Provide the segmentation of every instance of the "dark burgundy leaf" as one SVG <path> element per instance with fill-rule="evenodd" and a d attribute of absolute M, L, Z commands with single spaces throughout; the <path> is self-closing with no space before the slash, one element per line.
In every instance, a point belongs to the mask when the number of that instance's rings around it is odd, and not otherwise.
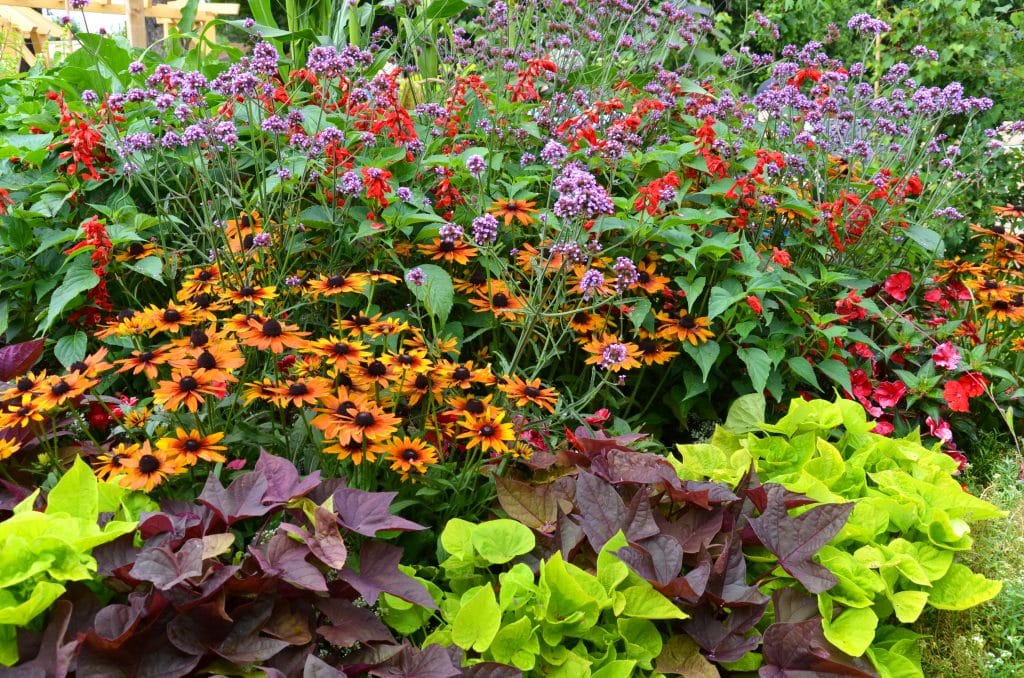
<path fill-rule="evenodd" d="M 262 598 L 253 603 L 232 611 L 233 623 L 225 638 L 213 649 L 216 654 L 234 663 L 243 665 L 266 661 L 291 644 L 289 641 L 261 636 L 261 631 L 271 618 L 274 610 L 273 600 Z"/>
<path fill-rule="evenodd" d="M 578 427 L 573 434 L 578 447 L 585 455 L 592 456 L 615 449 L 631 451 L 631 445 L 637 441 L 646 438 L 647 434 L 628 434 L 620 436 L 609 436 L 602 431 L 591 431 L 585 427 Z"/>
<path fill-rule="evenodd" d="M 299 588 L 314 591 L 327 592 L 327 584 L 323 574 L 305 558 L 310 554 L 309 547 L 295 541 L 282 532 L 277 532 L 264 547 L 250 546 L 249 550 L 266 574 L 279 577 L 285 581 Z"/>
<path fill-rule="evenodd" d="M 95 617 L 92 629 L 87 636 L 87 641 L 92 647 L 105 650 L 112 650 L 117 649 L 130 639 L 140 621 L 144 617 L 147 607 L 147 595 L 140 593 L 129 594 L 129 600 L 127 605 L 115 604 L 109 605 L 100 610 Z"/>
<path fill-rule="evenodd" d="M 522 672 L 514 667 L 494 662 L 482 662 L 467 668 L 462 669 L 461 677 L 465 678 L 522 678 Z"/>
<path fill-rule="evenodd" d="M 749 521 L 750 526 L 765 547 L 777 557 L 780 566 L 812 593 L 822 593 L 838 583 L 838 579 L 824 567 L 812 561 L 813 556 L 841 530 L 853 508 L 854 503 L 820 505 L 812 508 L 794 518 L 789 515 L 785 506 L 784 489 L 778 485 L 767 485 L 768 499 L 767 507 L 760 517 Z"/>
<path fill-rule="evenodd" d="M 160 513 L 143 513 L 140 517 L 139 531 L 144 540 L 149 541 L 155 536 L 162 534 L 168 534 L 174 539 L 184 538 L 190 528 L 199 525 L 201 521 L 200 516 L 195 512 L 179 513 L 158 512 Z M 199 533 L 190 536 L 201 536 Z"/>
<path fill-rule="evenodd" d="M 627 508 L 624 533 L 629 542 L 638 542 L 657 535 L 660 531 L 654 518 L 650 502 L 650 488 L 644 485 L 633 496 Z"/>
<path fill-rule="evenodd" d="M 360 572 L 358 574 L 348 566 L 341 572 L 341 578 L 359 592 L 370 605 L 375 605 L 380 594 L 385 592 L 407 601 L 432 609 L 438 609 L 424 586 L 399 570 L 398 566 L 402 553 L 401 549 L 386 543 L 377 541 L 367 541 L 362 545 L 359 561 Z"/>
<path fill-rule="evenodd" d="M 6 480 L 0 480 L 0 511 L 11 511 L 14 507 L 31 494 L 31 491 L 27 488 L 17 485 Z M 0 434 L 0 438 L 4 437 Z"/>
<path fill-rule="evenodd" d="M 786 587 L 775 590 L 772 595 L 774 618 L 775 622 L 796 623 L 819 617 L 817 598 L 806 594 L 794 587 Z"/>
<path fill-rule="evenodd" d="M 100 576 L 116 576 L 117 571 L 131 564 L 135 563 L 140 549 L 134 545 L 134 534 L 126 534 L 112 541 L 97 547 L 91 552 L 97 563 L 97 571 Z"/>
<path fill-rule="evenodd" d="M 680 479 L 674 469 L 665 458 L 656 454 L 639 452 L 619 447 L 614 447 L 594 457 L 590 468 L 591 472 L 614 484 L 624 483 L 653 484 L 663 483 L 670 487 L 680 487 Z"/>
<path fill-rule="evenodd" d="M 179 612 L 184 612 L 196 606 L 206 602 L 219 593 L 228 581 L 239 571 L 240 566 L 235 565 L 227 566 L 214 562 L 208 565 L 202 578 L 198 583 L 198 589 L 187 589 L 178 586 L 164 594 Z"/>
<path fill-rule="evenodd" d="M 327 478 L 322 480 L 319 485 L 308 493 L 306 497 L 318 505 L 322 505 L 339 490 L 347 486 L 345 478 Z"/>
<path fill-rule="evenodd" d="M 393 492 L 368 492 L 352 488 L 343 488 L 336 491 L 333 496 L 333 507 L 338 514 L 341 525 L 353 531 L 366 536 L 375 536 L 378 532 L 387 530 L 408 531 L 423 530 L 423 526 L 390 513 L 390 506 L 397 493 Z"/>
<path fill-rule="evenodd" d="M 407 644 L 402 647 L 400 651 L 386 663 L 369 671 L 370 675 L 386 678 L 454 678 L 461 675 L 461 671 L 452 661 L 445 649 L 438 645 L 431 645 L 421 651 Z"/>
<path fill-rule="evenodd" d="M 24 648 L 20 648 L 21 663 L 15 668 L 0 669 L 0 674 L 7 678 L 63 678 L 69 675 L 71 666 L 79 645 L 73 634 L 69 642 L 65 642 L 72 613 L 72 603 L 62 599 L 55 602 L 49 612 L 49 620 L 39 640 L 39 647 L 34 659 L 28 660 Z"/>
<path fill-rule="evenodd" d="M 712 567 L 711 559 L 706 550 L 701 552 L 702 560 L 684 576 L 675 578 L 665 586 L 655 586 L 659 591 L 670 598 L 679 598 L 693 605 L 697 604 L 706 591 Z"/>
<path fill-rule="evenodd" d="M 267 490 L 261 500 L 266 504 L 283 504 L 307 494 L 320 484 L 320 471 L 315 471 L 302 479 L 295 466 L 289 461 L 261 450 L 260 456 L 254 467 L 254 473 L 264 476 L 268 482 Z"/>
<path fill-rule="evenodd" d="M 152 582 L 158 589 L 166 590 L 189 578 L 202 575 L 202 560 L 203 544 L 201 539 L 190 539 L 184 543 L 178 552 L 174 552 L 165 546 L 142 549 L 129 573 L 136 580 Z"/>
<path fill-rule="evenodd" d="M 709 510 L 700 509 L 694 506 L 687 506 L 677 513 L 671 521 L 659 512 L 655 512 L 655 519 L 662 534 L 671 536 L 679 542 L 683 549 L 684 553 L 690 554 L 697 553 L 703 548 L 707 548 L 714 538 L 722 531 L 725 514 L 725 510 L 721 508 L 713 508 Z"/>
<path fill-rule="evenodd" d="M 727 662 L 736 661 L 748 652 L 757 648 L 760 643 L 759 634 L 747 634 L 763 616 L 766 606 L 737 608 L 731 611 L 722 621 L 710 606 L 702 605 L 691 610 L 691 618 L 683 622 L 683 629 L 705 652 L 708 659 L 717 662 Z"/>
<path fill-rule="evenodd" d="M 704 509 L 709 509 L 713 506 L 717 506 L 738 500 L 737 495 L 730 491 L 726 486 L 719 483 L 714 483 L 698 481 L 686 481 L 679 487 L 668 487 L 666 491 L 670 499 L 675 503 L 693 504 Z"/>
<path fill-rule="evenodd" d="M 763 652 L 765 664 L 758 673 L 763 678 L 837 678 L 843 676 L 861 678 L 877 678 L 877 674 L 865 659 L 850 657 L 830 644 L 823 635 L 820 616 L 797 623 L 776 623 L 769 626 L 763 637 Z"/>
<path fill-rule="evenodd" d="M 162 678 L 182 678 L 192 675 L 202 657 L 182 652 L 169 643 L 162 628 L 159 633 L 155 632 L 133 640 L 131 648 L 111 653 L 106 653 L 94 650 L 87 645 L 83 647 L 78 659 L 76 676 L 94 676 L 106 678 L 134 678 L 140 676 L 152 676 Z"/>
<path fill-rule="evenodd" d="M 306 659 L 303 669 L 302 678 L 346 678 L 346 673 L 340 669 L 332 667 L 322 660 L 310 654 Z"/>
<path fill-rule="evenodd" d="M 357 607 L 347 600 L 335 598 L 317 600 L 316 604 L 317 608 L 326 615 L 333 625 L 318 627 L 317 632 L 330 642 L 341 647 L 350 647 L 356 643 L 366 644 L 373 643 L 395 643 L 395 639 L 389 630 L 373 612 L 367 608 Z"/>
<path fill-rule="evenodd" d="M 263 499 L 268 489 L 268 479 L 263 475 L 251 471 L 238 477 L 225 489 L 213 474 L 209 475 L 203 490 L 198 498 L 199 502 L 208 506 L 219 515 L 226 525 L 230 526 L 241 519 L 266 515 L 274 508 L 263 503 Z"/>
<path fill-rule="evenodd" d="M 753 503 L 759 513 L 763 513 L 766 509 L 768 504 L 768 486 L 758 486 L 749 488 L 746 493 L 746 497 Z M 784 504 L 787 509 L 791 509 L 815 503 L 817 501 L 805 495 L 793 492 L 787 489 L 783 488 L 783 492 Z"/>
<path fill-rule="evenodd" d="M 581 471 L 578 475 L 576 486 L 576 500 L 581 520 L 581 525 L 593 550 L 599 552 L 606 542 L 618 532 L 626 527 L 628 513 L 623 501 L 613 486 L 589 473 Z"/>
<path fill-rule="evenodd" d="M 770 600 L 754 586 L 748 585 L 746 581 L 746 563 L 740 543 L 734 533 L 728 533 L 721 552 L 712 566 L 705 593 L 717 606 L 733 608 L 747 606 L 764 608 Z"/>
<path fill-rule="evenodd" d="M 44 339 L 37 339 L 26 342 L 0 347 L 0 381 L 10 382 L 28 371 L 43 353 L 44 345 Z"/>
<path fill-rule="evenodd" d="M 630 566 L 642 577 L 658 585 L 665 585 L 679 576 L 683 563 L 683 551 L 676 540 L 665 535 L 659 535 L 653 538 L 645 540 L 642 544 L 632 544 L 617 551 L 616 555 Z"/>
<path fill-rule="evenodd" d="M 585 536 L 583 530 L 577 522 L 575 522 L 559 509 L 557 524 L 557 534 L 558 550 L 560 550 L 567 561 L 572 559 L 573 554 L 583 541 Z"/>

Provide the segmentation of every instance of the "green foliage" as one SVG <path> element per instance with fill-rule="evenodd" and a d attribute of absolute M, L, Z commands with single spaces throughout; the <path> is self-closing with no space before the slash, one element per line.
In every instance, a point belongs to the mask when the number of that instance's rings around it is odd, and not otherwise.
<path fill-rule="evenodd" d="M 99 482 L 87 464 L 78 458 L 75 463 L 48 494 L 46 510 L 40 512 L 32 509 L 39 494 L 38 490 L 16 506 L 12 517 L 0 524 L 0 663 L 9 666 L 18 661 L 16 629 L 30 624 L 64 592 L 66 582 L 88 580 L 95 575 L 97 564 L 90 554 L 93 548 L 133 531 L 137 523 L 127 501 L 130 493 L 122 487 Z M 113 512 L 115 517 L 100 527 L 98 523 L 99 514 Z"/>
<path fill-rule="evenodd" d="M 564 560 L 559 552 L 538 563 L 538 574 L 524 561 L 507 564 L 535 549 L 534 532 L 516 521 L 504 519 L 475 524 L 458 519 L 450 521 L 441 536 L 441 544 L 448 556 L 440 563 L 448 590 L 430 589 L 440 608 L 443 623 L 428 636 L 424 644 L 456 645 L 467 653 L 467 663 L 485 661 L 509 664 L 527 672 L 558 676 L 615 676 L 648 675 L 662 651 L 662 636 L 654 621 L 685 618 L 685 614 L 672 602 L 626 566 L 614 553 L 628 544 L 620 531 L 601 549 L 593 574 Z M 410 632 L 410 623 L 426 624 L 430 611 L 406 604 L 387 596 L 381 598 L 382 618 L 397 631 Z M 495 565 L 507 566 L 495 575 Z"/>
<path fill-rule="evenodd" d="M 753 465 L 764 482 L 775 482 L 821 502 L 856 502 L 850 518 L 838 535 L 818 553 L 818 561 L 837 577 L 840 583 L 817 597 L 825 638 L 847 653 L 856 657 L 866 654 L 885 676 L 906 670 L 906 655 L 884 646 L 900 624 L 914 623 L 926 608 L 961 611 L 996 597 L 1002 584 L 975 572 L 955 560 L 956 553 L 972 549 L 971 522 L 999 518 L 1003 513 L 994 505 L 963 491 L 952 475 L 958 464 L 937 449 L 923 447 L 917 434 L 895 439 L 873 433 L 862 406 L 852 401 L 793 400 L 787 415 L 774 424 L 761 424 L 759 433 L 719 428 L 707 444 L 679 446 L 679 460 L 673 460 L 682 478 L 734 482 Z M 757 402 L 740 398 L 732 420 L 745 423 Z M 911 675 L 921 675 L 919 665 Z"/>

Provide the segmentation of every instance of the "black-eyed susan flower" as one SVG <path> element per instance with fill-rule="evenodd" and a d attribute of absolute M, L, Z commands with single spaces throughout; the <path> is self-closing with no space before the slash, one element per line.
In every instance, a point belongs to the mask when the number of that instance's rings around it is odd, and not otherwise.
<path fill-rule="evenodd" d="M 222 390 L 208 374 L 175 372 L 170 380 L 159 381 L 157 389 L 153 392 L 155 404 L 160 405 L 170 411 L 175 411 L 182 405 L 191 412 L 196 412 L 206 395 L 219 395 Z"/>
<path fill-rule="evenodd" d="M 365 291 L 368 281 L 366 277 L 358 274 L 349 275 L 335 274 L 329 276 L 323 275 L 307 283 L 307 288 L 314 297 L 323 296 L 331 296 L 340 294 L 353 293 L 359 294 Z"/>
<path fill-rule="evenodd" d="M 664 339 L 675 339 L 681 342 L 689 342 L 693 347 L 706 342 L 715 336 L 713 332 L 708 329 L 709 321 L 707 317 L 700 317 L 689 315 L 685 309 L 680 308 L 675 313 L 661 312 L 657 313 L 656 317 L 658 321 L 657 336 Z"/>
<path fill-rule="evenodd" d="M 413 406 L 426 399 L 438 404 L 442 402 L 442 396 L 444 389 L 444 383 L 434 378 L 436 372 L 432 372 L 409 373 L 403 381 L 400 387 L 400 392 L 407 400 L 409 405 Z"/>
<path fill-rule="evenodd" d="M 100 348 L 95 352 L 83 358 L 83 360 L 74 362 L 68 366 L 69 372 L 77 373 L 86 378 L 95 378 L 107 371 L 113 368 L 112 364 L 105 361 L 109 351 L 105 348 Z"/>
<path fill-rule="evenodd" d="M 609 325 L 605 317 L 596 313 L 581 310 L 573 314 L 570 319 L 570 327 L 579 334 L 586 335 L 603 330 Z"/>
<path fill-rule="evenodd" d="M 367 359 L 370 355 L 369 346 L 362 342 L 350 339 L 342 339 L 332 335 L 327 337 L 308 342 L 304 349 L 310 354 L 321 358 L 337 370 L 345 370 L 349 365 L 356 364 Z"/>
<path fill-rule="evenodd" d="M 477 249 L 473 246 L 466 243 L 460 239 L 450 239 L 434 238 L 431 243 L 418 245 L 420 252 L 429 255 L 432 260 L 440 260 L 461 265 L 467 265 L 472 258 L 477 254 Z"/>
<path fill-rule="evenodd" d="M 484 415 L 491 408 L 490 404 L 493 398 L 493 394 L 489 394 L 481 398 L 472 395 L 452 397 L 447 400 L 447 404 L 451 410 L 460 414 L 471 414 L 477 416 Z"/>
<path fill-rule="evenodd" d="M 505 291 L 505 286 L 503 282 L 499 280 L 489 278 L 484 270 L 478 269 L 471 274 L 469 278 L 465 279 L 461 279 L 457 278 L 453 280 L 453 287 L 456 291 L 469 294 L 474 293 L 482 293 L 486 294 L 488 290 L 499 291 Z"/>
<path fill-rule="evenodd" d="M 87 390 L 96 384 L 98 380 L 85 377 L 76 372 L 73 372 L 63 376 L 51 375 L 37 388 L 33 401 L 44 411 L 63 405 L 69 400 L 73 400 L 81 395 Z"/>
<path fill-rule="evenodd" d="M 670 280 L 668 278 L 657 273 L 656 268 L 656 264 L 652 261 L 642 261 L 636 265 L 637 271 L 637 283 L 633 286 L 642 289 L 649 294 L 656 294 L 665 290 Z"/>
<path fill-rule="evenodd" d="M 198 322 L 198 311 L 192 304 L 179 305 L 171 301 L 165 309 L 154 306 L 148 307 L 144 312 L 151 328 L 151 334 L 162 332 L 175 333 Z"/>
<path fill-rule="evenodd" d="M 394 369 L 400 372 L 410 371 L 419 373 L 427 371 L 431 369 L 433 365 L 432 361 L 427 359 L 426 349 L 412 349 L 398 353 L 385 353 L 380 360 L 394 367 Z"/>
<path fill-rule="evenodd" d="M 136 375 L 143 374 L 150 379 L 157 379 L 159 367 L 167 361 L 166 350 L 160 346 L 152 349 L 142 350 L 133 350 L 129 357 L 114 361 L 120 366 L 117 371 L 121 373 L 129 372 Z"/>
<path fill-rule="evenodd" d="M 281 353 L 287 348 L 299 349 L 304 347 L 306 342 L 303 337 L 308 336 L 308 332 L 299 331 L 298 326 L 288 324 L 272 318 L 260 320 L 252 319 L 248 320 L 248 328 L 238 333 L 239 339 L 246 345 L 263 350 L 269 349 L 274 353 Z"/>
<path fill-rule="evenodd" d="M 214 463 L 223 462 L 227 460 L 221 452 L 227 449 L 225 446 L 216 444 L 225 437 L 223 432 L 218 432 L 203 436 L 196 428 L 187 432 L 182 428 L 176 428 L 174 437 L 168 437 L 158 440 L 156 444 L 157 448 L 178 459 L 184 466 L 194 466 L 200 459 Z"/>
<path fill-rule="evenodd" d="M 21 445 L 18 441 L 11 438 L 4 437 L 0 437 L 0 460 L 6 459 L 12 456 L 20 450 Z"/>
<path fill-rule="evenodd" d="M 266 301 L 277 298 L 276 287 L 272 286 L 250 285 L 247 284 L 230 291 L 227 293 L 227 297 L 236 304 L 247 303 L 251 303 L 257 306 L 263 306 Z"/>
<path fill-rule="evenodd" d="M 124 309 L 94 334 L 99 339 L 106 339 L 112 337 L 120 337 L 139 336 L 149 331 L 152 327 L 148 318 L 144 313 L 140 313 L 130 309 Z"/>
<path fill-rule="evenodd" d="M 115 259 L 120 262 L 137 261 L 150 256 L 160 256 L 164 251 L 152 242 L 132 242 L 129 246 L 115 255 Z"/>
<path fill-rule="evenodd" d="M 376 444 L 365 441 L 351 439 L 344 442 L 340 440 L 331 441 L 331 444 L 324 448 L 323 453 L 336 456 L 340 460 L 350 459 L 354 465 L 359 465 L 364 461 L 371 463 L 375 461 L 381 452 L 380 447 Z"/>
<path fill-rule="evenodd" d="M 499 389 L 509 396 L 509 402 L 513 403 L 519 408 L 531 403 L 538 406 L 550 412 L 554 412 L 554 406 L 558 399 L 558 392 L 553 388 L 543 386 L 539 378 L 528 380 L 516 375 L 505 379 L 504 383 L 499 385 Z"/>
<path fill-rule="evenodd" d="M 393 284 L 398 282 L 401 280 L 398 276 L 387 273 L 379 269 L 374 268 L 362 274 L 369 281 L 375 283 L 389 283 Z"/>
<path fill-rule="evenodd" d="M 38 373 L 29 372 L 17 378 L 12 386 L 4 391 L 0 397 L 0 401 L 20 399 L 23 395 L 29 395 L 35 392 L 48 378 L 45 370 Z"/>
<path fill-rule="evenodd" d="M 321 376 L 305 379 L 299 378 L 286 380 L 273 388 L 271 402 L 280 407 L 286 407 L 290 405 L 301 408 L 306 405 L 313 406 L 322 398 L 330 394 L 331 382 Z"/>
<path fill-rule="evenodd" d="M 438 366 L 442 377 L 447 381 L 449 386 L 456 386 L 466 390 L 471 389 L 474 385 L 485 386 L 495 383 L 496 379 L 492 373 L 489 365 L 476 367 L 473 361 L 468 361 L 464 364 L 442 361 Z"/>
<path fill-rule="evenodd" d="M 359 441 L 379 441 L 390 436 L 401 422 L 399 417 L 389 414 L 380 407 L 364 399 L 356 408 L 351 409 L 342 416 L 342 424 L 339 428 L 338 438 L 343 444 L 350 440 Z"/>
<path fill-rule="evenodd" d="M 139 444 L 120 442 L 106 454 L 101 454 L 96 457 L 96 464 L 94 471 L 98 478 L 102 480 L 113 480 L 124 474 L 126 470 L 123 465 L 123 460 L 137 454 L 140 449 Z"/>
<path fill-rule="evenodd" d="M 371 317 L 367 317 L 361 310 L 357 315 L 339 321 L 338 326 L 339 330 L 345 332 L 354 337 L 362 336 L 366 332 L 367 328 L 380 318 L 381 314 L 378 313 Z"/>
<path fill-rule="evenodd" d="M 641 361 L 646 365 L 662 365 L 679 355 L 679 351 L 672 351 L 658 339 L 652 336 L 644 336 L 638 340 L 637 345 L 640 352 Z"/>
<path fill-rule="evenodd" d="M 518 298 L 503 291 L 498 291 L 489 295 L 485 294 L 480 295 L 476 298 L 469 299 L 469 303 L 478 309 L 478 312 L 491 312 L 497 319 L 514 320 L 523 312 L 524 306 Z"/>
<path fill-rule="evenodd" d="M 535 201 L 525 200 L 508 198 L 510 199 L 501 199 L 494 201 L 487 211 L 495 216 L 503 219 L 505 226 L 510 226 L 513 220 L 524 226 L 530 225 L 534 221 L 532 214 L 536 214 Z"/>
<path fill-rule="evenodd" d="M 347 388 L 340 388 L 334 393 L 326 394 L 320 398 L 320 407 L 316 408 L 318 415 L 312 419 L 312 425 L 322 431 L 326 438 L 337 438 L 343 426 L 347 424 L 345 417 L 352 412 L 357 411 L 367 403 L 366 398 L 359 394 L 350 393 Z"/>
<path fill-rule="evenodd" d="M 274 390 L 278 384 L 268 378 L 263 378 L 261 381 L 245 383 L 243 393 L 243 401 L 247 405 L 256 400 L 261 400 L 269 402 L 274 396 Z"/>
<path fill-rule="evenodd" d="M 467 450 L 479 446 L 483 452 L 492 451 L 499 454 L 508 451 L 508 444 L 516 438 L 512 424 L 504 421 L 505 412 L 492 409 L 478 417 L 467 413 L 460 426 L 465 430 L 457 437 L 467 439 L 466 446 Z"/>
<path fill-rule="evenodd" d="M 120 460 L 124 472 L 119 481 L 121 485 L 130 489 L 149 492 L 162 483 L 169 477 L 183 472 L 184 468 L 180 461 L 161 450 L 151 450 L 149 441 L 145 441 L 135 453 Z"/>
<path fill-rule="evenodd" d="M 408 331 L 410 327 L 409 323 L 390 317 L 386 317 L 375 321 L 366 327 L 365 333 L 372 338 L 377 338 L 395 335 Z"/>
<path fill-rule="evenodd" d="M 391 469 L 399 472 L 404 480 L 413 469 L 420 474 L 425 473 L 427 466 L 437 463 L 438 458 L 436 448 L 417 438 L 406 437 L 394 438 L 381 445 L 382 452 L 391 462 Z"/>
<path fill-rule="evenodd" d="M 584 344 L 583 350 L 591 355 L 585 360 L 585 364 L 592 364 L 611 372 L 633 369 L 640 367 L 639 356 L 639 348 L 633 342 L 624 342 L 614 335 L 610 334 L 603 334 L 592 338 Z"/>
<path fill-rule="evenodd" d="M 45 417 L 39 403 L 34 400 L 30 394 L 24 394 L 19 403 L 7 405 L 6 411 L 0 413 L 0 429 L 13 428 L 24 428 L 34 423 L 42 422 Z"/>
<path fill-rule="evenodd" d="M 382 388 L 387 388 L 401 376 L 393 365 L 378 359 L 374 359 L 348 368 L 348 373 L 354 382 L 364 388 L 369 389 L 375 386 Z"/>
<path fill-rule="evenodd" d="M 223 232 L 231 252 L 244 252 L 252 249 L 255 243 L 255 235 L 263 231 L 261 218 L 258 212 L 241 213 L 237 219 L 226 220 Z"/>

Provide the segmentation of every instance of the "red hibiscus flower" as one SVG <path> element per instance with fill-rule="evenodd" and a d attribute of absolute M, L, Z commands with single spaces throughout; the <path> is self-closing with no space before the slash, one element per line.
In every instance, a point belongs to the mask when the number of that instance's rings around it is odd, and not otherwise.
<path fill-rule="evenodd" d="M 905 271 L 901 271 L 889 276 L 886 280 L 883 286 L 884 290 L 894 299 L 898 301 L 905 301 L 907 297 L 907 292 L 914 281 L 909 273 Z"/>
<path fill-rule="evenodd" d="M 904 397 L 907 391 L 906 385 L 900 380 L 889 382 L 880 382 L 874 390 L 873 395 L 879 405 L 886 408 L 890 408 L 896 406 Z"/>

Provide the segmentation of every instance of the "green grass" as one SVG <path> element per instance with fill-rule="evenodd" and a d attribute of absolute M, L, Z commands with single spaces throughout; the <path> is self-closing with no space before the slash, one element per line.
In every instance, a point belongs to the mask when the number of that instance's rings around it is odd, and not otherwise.
<path fill-rule="evenodd" d="M 988 466 L 987 484 L 974 491 L 1007 512 L 1007 516 L 983 524 L 976 530 L 974 550 L 961 555 L 961 560 L 977 571 L 1004 582 L 1003 590 L 992 602 L 963 612 L 932 612 L 921 619 L 915 630 L 925 635 L 923 663 L 925 676 L 944 676 L 959 678 L 1024 678 L 1024 484 L 1018 478 L 1018 463 L 1005 449 L 1001 460 Z"/>

